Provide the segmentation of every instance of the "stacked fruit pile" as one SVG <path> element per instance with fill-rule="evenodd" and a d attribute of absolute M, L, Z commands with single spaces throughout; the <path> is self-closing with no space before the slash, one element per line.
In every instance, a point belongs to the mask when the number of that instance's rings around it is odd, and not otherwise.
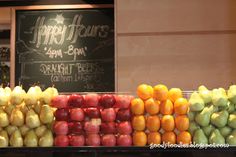
<path fill-rule="evenodd" d="M 117 145 L 122 146 L 130 146 L 132 143 L 132 139 L 130 135 L 132 132 L 132 128 L 130 123 L 131 115 L 129 107 L 130 107 L 131 96 L 106 94 L 101 95 L 95 94 L 87 94 L 85 95 L 73 94 L 68 96 L 64 95 L 60 95 L 54 98 L 53 99 L 51 105 L 57 108 L 55 113 L 56 121 L 54 125 L 53 130 L 56 135 L 55 140 L 55 145 L 58 146 L 85 146 L 83 145 L 92 146 L 113 146 Z"/>
<path fill-rule="evenodd" d="M 227 92 L 224 88 L 214 89 L 212 91 L 208 90 L 205 86 L 201 86 L 198 88 L 198 92 L 193 92 L 189 100 L 190 104 L 190 109 L 189 116 L 191 121 L 189 130 L 193 136 L 193 142 L 197 143 L 206 144 L 223 144 L 227 143 L 231 145 L 236 145 L 236 114 L 235 110 L 236 98 L 236 85 L 231 85 Z"/>
<path fill-rule="evenodd" d="M 0 88 L 0 125 L 1 129 L 0 134 L 0 147 L 7 147 L 10 143 L 10 146 L 16 147 L 20 147 L 24 146 L 31 147 L 41 146 L 44 147 L 49 146 L 53 146 L 53 135 L 51 131 L 51 126 L 54 120 L 53 109 L 49 106 L 51 99 L 55 96 L 59 94 L 56 89 L 51 87 L 42 92 L 42 90 L 37 86 L 30 88 L 27 93 L 19 86 L 17 86 L 12 90 L 8 87 L 4 88 Z"/>
<path fill-rule="evenodd" d="M 189 144 L 191 141 L 191 134 L 187 131 L 189 126 L 189 120 L 186 114 L 187 114 L 189 106 L 188 101 L 182 97 L 182 91 L 178 88 L 173 88 L 169 90 L 165 85 L 157 85 L 154 87 L 144 84 L 140 84 L 137 89 L 137 94 L 139 98 L 136 98 L 131 101 L 131 110 L 133 115 L 132 122 L 132 126 L 134 130 L 133 137 L 133 145 L 138 146 L 144 146 L 151 143 L 155 144 L 166 143 L 175 144 L 176 142 L 185 144 Z"/>

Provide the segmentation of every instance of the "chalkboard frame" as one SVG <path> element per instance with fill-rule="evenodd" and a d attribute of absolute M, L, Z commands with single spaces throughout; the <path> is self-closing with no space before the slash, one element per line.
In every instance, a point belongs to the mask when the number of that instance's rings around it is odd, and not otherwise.
<path fill-rule="evenodd" d="M 11 34 L 10 47 L 11 51 L 10 58 L 10 86 L 12 89 L 17 85 L 18 85 L 15 81 L 16 74 L 15 67 L 15 62 L 16 56 L 15 52 L 16 48 L 15 41 L 16 43 L 16 14 L 17 10 L 34 10 L 38 11 L 43 10 L 56 10 L 61 9 L 59 10 L 68 9 L 86 9 L 113 8 L 114 10 L 114 17 L 115 15 L 115 11 L 114 4 L 75 4 L 71 5 L 47 5 L 27 6 L 20 6 L 11 8 Z M 114 86 L 115 88 L 113 92 L 117 92 L 118 87 L 117 86 L 118 83 L 117 78 L 117 63 L 116 44 L 116 27 L 115 16 L 114 19 L 114 84 L 115 82 Z"/>

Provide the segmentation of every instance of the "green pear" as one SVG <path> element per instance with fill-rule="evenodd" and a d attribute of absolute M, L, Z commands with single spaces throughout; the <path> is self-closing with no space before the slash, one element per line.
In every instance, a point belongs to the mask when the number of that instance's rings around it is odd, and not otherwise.
<path fill-rule="evenodd" d="M 234 146 L 236 145 L 236 130 L 233 130 L 232 133 L 227 136 L 226 141 L 229 145 Z"/>
<path fill-rule="evenodd" d="M 227 106 L 228 102 L 228 100 L 227 96 L 223 90 L 222 88 L 220 89 L 214 89 L 212 92 L 212 101 L 213 105 L 220 107 L 224 107 Z"/>
<path fill-rule="evenodd" d="M 199 94 L 203 100 L 205 104 L 207 104 L 211 102 L 212 100 L 212 92 L 205 87 L 206 86 L 200 85 L 202 86 L 199 86 L 198 90 Z"/>
<path fill-rule="evenodd" d="M 9 98 L 6 94 L 5 90 L 2 88 L 0 88 L 0 106 L 6 106 L 8 104 L 9 100 Z"/>
<path fill-rule="evenodd" d="M 229 115 L 227 111 L 225 110 L 222 111 L 213 113 L 211 116 L 211 123 L 217 127 L 224 127 L 227 123 L 227 122 Z"/>
<path fill-rule="evenodd" d="M 190 105 L 190 111 L 194 111 L 194 112 L 198 111 L 202 111 L 202 110 L 204 107 L 204 101 L 203 100 L 197 92 L 193 92 L 191 96 L 190 97 L 189 101 Z"/>
<path fill-rule="evenodd" d="M 43 124 L 47 124 L 52 122 L 54 118 L 54 116 L 53 111 L 49 105 L 43 105 L 41 109 L 40 115 L 40 119 Z"/>
<path fill-rule="evenodd" d="M 236 129 L 236 113 L 232 113 L 229 115 L 228 122 L 228 126 L 229 126 L 234 129 Z"/>
<path fill-rule="evenodd" d="M 8 115 L 12 115 L 11 114 L 13 110 L 14 108 L 15 110 L 15 106 L 10 103 L 6 105 L 4 109 L 4 110 Z"/>
<path fill-rule="evenodd" d="M 9 119 L 7 113 L 5 112 L 1 109 L 0 110 L 0 127 L 5 127 L 9 125 Z"/>
<path fill-rule="evenodd" d="M 42 102 L 45 104 L 49 104 L 50 106 L 51 100 L 52 98 L 58 95 L 58 92 L 56 88 L 52 87 L 48 87 L 45 91 L 42 92 L 40 100 Z"/>
<path fill-rule="evenodd" d="M 27 125 L 24 124 L 24 125 L 19 128 L 20 131 L 22 136 L 24 137 L 26 134 L 30 129 Z"/>
<path fill-rule="evenodd" d="M 224 127 L 220 128 L 219 129 L 219 130 L 222 136 L 225 138 L 232 132 L 232 128 L 231 128 L 227 126 Z"/>
<path fill-rule="evenodd" d="M 33 109 L 31 109 L 27 112 L 26 117 L 26 125 L 30 128 L 32 129 L 40 126 L 40 122 L 39 117 L 35 112 Z"/>
<path fill-rule="evenodd" d="M 209 143 L 212 144 L 225 144 L 225 140 L 224 137 L 223 137 L 218 129 L 215 129 L 211 134 L 209 138 Z"/>
<path fill-rule="evenodd" d="M 192 121 L 189 125 L 189 129 L 188 130 L 191 135 L 193 135 L 196 130 L 200 128 L 200 127 L 197 123 L 193 122 Z"/>
<path fill-rule="evenodd" d="M 9 138 L 7 132 L 5 130 L 1 130 L 3 131 L 0 131 L 0 147 L 8 147 L 9 143 Z"/>
<path fill-rule="evenodd" d="M 11 136 L 10 137 L 10 145 L 13 147 L 23 147 L 23 139 L 19 130 L 15 130 Z"/>
<path fill-rule="evenodd" d="M 53 135 L 51 131 L 50 130 L 46 130 L 42 137 L 40 137 L 39 142 L 39 146 L 42 147 L 49 147 L 53 146 Z"/>
<path fill-rule="evenodd" d="M 196 112 L 193 112 L 191 111 L 187 113 L 189 120 L 190 121 L 194 121 L 195 116 Z"/>
<path fill-rule="evenodd" d="M 193 139 L 193 143 L 196 144 L 208 144 L 208 140 L 202 129 L 198 129 L 194 132 Z"/>
<path fill-rule="evenodd" d="M 27 147 L 37 147 L 38 145 L 38 138 L 35 133 L 34 130 L 30 130 L 30 132 L 29 130 L 25 136 L 24 141 L 24 145 Z"/>
<path fill-rule="evenodd" d="M 13 109 L 13 110 L 10 116 L 10 121 L 11 125 L 18 126 L 19 127 L 23 125 L 24 123 L 24 115 L 21 111 L 20 109 L 17 108 Z"/>
<path fill-rule="evenodd" d="M 48 128 L 44 125 L 42 125 L 40 126 L 35 129 L 35 132 L 37 136 L 38 137 L 44 136 L 43 135 L 47 129 Z"/>
<path fill-rule="evenodd" d="M 214 126 L 210 124 L 210 125 L 203 127 L 202 129 L 206 136 L 209 137 L 212 132 L 215 128 Z"/>
<path fill-rule="evenodd" d="M 233 103 L 229 102 L 227 105 L 226 111 L 227 109 L 228 113 L 233 113 L 235 110 L 235 105 Z"/>
<path fill-rule="evenodd" d="M 23 87 L 17 86 L 16 86 L 11 93 L 11 97 L 10 100 L 13 105 L 17 105 L 21 104 L 24 100 L 26 95 L 26 92 L 21 88 Z"/>
<path fill-rule="evenodd" d="M 203 126 L 208 126 L 210 122 L 210 118 L 215 109 L 216 108 L 212 105 L 208 106 L 206 106 L 201 112 L 196 114 L 195 119 L 195 120 L 200 126 L 205 127 Z"/>
<path fill-rule="evenodd" d="M 236 85 L 231 85 L 229 88 L 229 90 L 227 92 L 228 99 L 234 104 L 236 104 Z"/>
<path fill-rule="evenodd" d="M 17 129 L 18 131 L 18 128 L 17 127 L 12 125 L 8 125 L 5 129 L 10 137 Z"/>

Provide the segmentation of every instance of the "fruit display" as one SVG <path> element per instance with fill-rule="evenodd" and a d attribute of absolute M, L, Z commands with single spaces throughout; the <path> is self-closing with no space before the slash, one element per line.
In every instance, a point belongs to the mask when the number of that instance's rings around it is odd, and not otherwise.
<path fill-rule="evenodd" d="M 191 135 L 188 131 L 189 127 L 189 118 L 187 115 L 189 108 L 189 104 L 187 99 L 183 98 L 182 91 L 178 88 L 171 88 L 170 90 L 164 85 L 160 84 L 153 87 L 146 84 L 142 84 L 137 87 L 137 94 L 138 98 L 133 99 L 131 102 L 132 121 L 133 133 L 133 146 L 144 146 L 150 144 L 159 144 L 163 143 L 176 144 L 174 143 L 191 144 Z"/>
<path fill-rule="evenodd" d="M 42 147 L 46 147 L 53 146 L 53 134 L 51 130 L 51 126 L 54 120 L 53 108 L 50 105 L 51 99 L 55 96 L 59 94 L 56 88 L 50 87 L 43 92 L 39 86 L 30 87 L 27 93 L 20 86 L 16 86 L 12 91 L 9 87 L 4 88 L 0 88 L 0 125 L 1 129 L 0 134 L 0 147 L 5 147 L 9 146 L 16 147 L 20 147 L 24 146 L 29 147 L 35 147 L 39 146 Z"/>
<path fill-rule="evenodd" d="M 77 94 L 65 95 L 59 95 L 53 98 L 51 102 L 51 106 L 57 108 L 54 115 L 56 120 L 53 126 L 53 130 L 55 137 L 54 141 L 55 146 L 121 146 L 132 146 L 132 141 L 131 132 L 132 134 L 131 118 L 130 103 L 133 97 L 128 95 L 103 94 L 89 93 L 84 95 Z"/>
<path fill-rule="evenodd" d="M 192 93 L 189 100 L 190 105 L 190 109 L 189 116 L 191 120 L 189 130 L 193 136 L 193 142 L 197 144 L 223 144 L 236 145 L 236 135 L 234 130 L 236 127 L 236 114 L 235 110 L 236 98 L 236 85 L 231 85 L 227 91 L 225 89 L 221 88 L 210 90 L 204 86 L 200 86 L 197 91 Z"/>

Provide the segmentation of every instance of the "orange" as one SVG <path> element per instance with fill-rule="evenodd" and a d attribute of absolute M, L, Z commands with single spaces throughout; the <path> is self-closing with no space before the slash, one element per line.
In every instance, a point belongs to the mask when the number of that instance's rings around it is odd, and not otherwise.
<path fill-rule="evenodd" d="M 181 132 L 177 135 L 177 143 L 180 144 L 180 143 L 183 144 L 190 144 L 191 142 L 191 136 L 189 132 L 185 131 Z"/>
<path fill-rule="evenodd" d="M 148 140 L 147 138 L 148 144 L 160 144 L 161 142 L 161 134 L 158 132 L 150 132 L 148 135 Z"/>
<path fill-rule="evenodd" d="M 163 133 L 161 138 L 163 143 L 175 144 L 176 142 L 176 137 L 175 133 L 171 131 L 172 132 L 165 132 Z"/>
<path fill-rule="evenodd" d="M 141 131 L 145 130 L 145 119 L 143 115 L 138 115 L 140 116 L 134 116 L 132 120 L 132 125 L 133 129 L 137 131 Z"/>
<path fill-rule="evenodd" d="M 159 113 L 160 107 L 160 101 L 154 100 L 153 98 L 149 98 L 149 99 L 145 101 L 145 108 L 146 112 L 150 114 L 151 115 L 153 115 Z"/>
<path fill-rule="evenodd" d="M 152 86 L 146 84 L 142 84 L 140 85 L 139 85 L 137 89 L 137 93 L 138 97 L 142 99 L 142 100 L 146 100 L 152 97 L 153 95 L 153 90 Z"/>
<path fill-rule="evenodd" d="M 179 98 L 175 101 L 174 106 L 174 112 L 179 115 L 182 115 L 187 114 L 188 108 L 189 108 L 189 104 L 187 100 L 188 99 L 183 98 Z"/>
<path fill-rule="evenodd" d="M 136 98 L 132 100 L 131 103 L 131 110 L 132 114 L 136 115 L 140 115 L 144 114 L 145 109 L 143 100 L 140 99 L 140 98 Z"/>
<path fill-rule="evenodd" d="M 160 106 L 160 110 L 161 114 L 166 115 L 171 115 L 173 112 L 173 103 L 168 99 L 165 101 L 161 102 Z"/>
<path fill-rule="evenodd" d="M 160 118 L 156 115 L 154 116 L 147 116 L 146 121 L 146 126 L 149 131 L 152 132 L 158 131 L 160 128 Z"/>
<path fill-rule="evenodd" d="M 147 137 L 145 133 L 146 132 L 141 131 L 137 131 L 133 133 L 133 145 L 136 146 L 145 146 L 147 143 Z"/>
<path fill-rule="evenodd" d="M 163 101 L 167 100 L 168 96 L 168 89 L 165 85 L 159 84 L 153 87 L 153 98 L 157 99 L 155 100 Z"/>
<path fill-rule="evenodd" d="M 166 131 L 173 131 L 175 127 L 175 124 L 174 119 L 172 115 L 164 115 L 161 119 L 161 127 Z"/>
<path fill-rule="evenodd" d="M 189 118 L 185 115 L 179 115 L 175 117 L 175 124 L 176 128 L 180 131 L 184 131 L 188 130 L 189 126 Z"/>
<path fill-rule="evenodd" d="M 181 89 L 177 88 L 171 88 L 168 93 L 168 97 L 173 103 L 179 98 L 183 97 Z"/>

